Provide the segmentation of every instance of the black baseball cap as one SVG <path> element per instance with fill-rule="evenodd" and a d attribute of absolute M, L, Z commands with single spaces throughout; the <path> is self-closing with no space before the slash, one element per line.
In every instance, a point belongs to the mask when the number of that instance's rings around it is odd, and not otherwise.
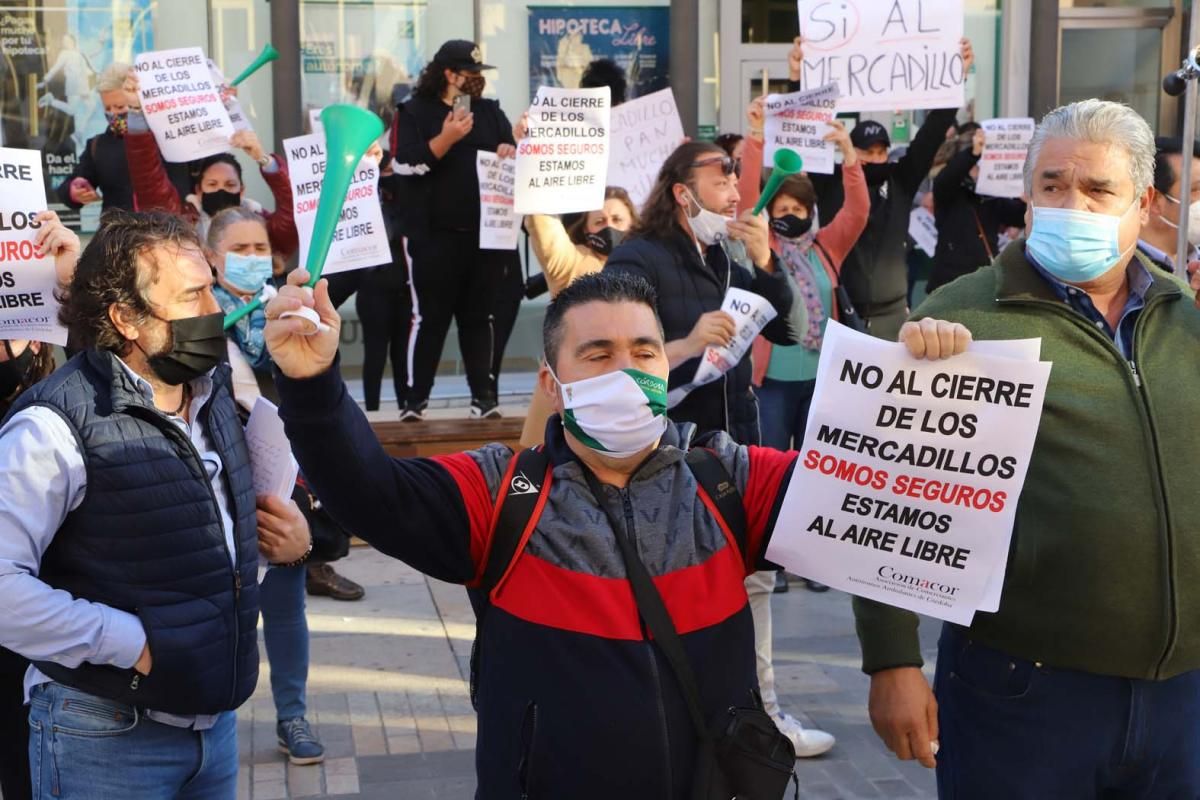
<path fill-rule="evenodd" d="M 882 143 L 886 148 L 890 148 L 890 139 L 886 128 L 878 122 L 869 120 L 858 123 L 850 134 L 851 141 L 855 148 L 865 150 L 877 143 Z"/>
<path fill-rule="evenodd" d="M 433 59 L 438 64 L 455 71 L 476 72 L 487 69 L 495 69 L 494 66 L 482 63 L 481 52 L 479 46 L 473 42 L 465 40 L 451 40 L 444 43 L 438 50 Z"/>

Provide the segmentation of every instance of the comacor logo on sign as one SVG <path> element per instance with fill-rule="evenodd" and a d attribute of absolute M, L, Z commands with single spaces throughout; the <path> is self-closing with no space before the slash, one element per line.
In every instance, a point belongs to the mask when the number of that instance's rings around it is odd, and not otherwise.
<path fill-rule="evenodd" d="M 930 593 L 936 594 L 946 597 L 954 597 L 959 587 L 901 573 L 889 565 L 884 565 L 878 569 L 877 574 L 880 578 L 886 581 L 897 583 Z"/>

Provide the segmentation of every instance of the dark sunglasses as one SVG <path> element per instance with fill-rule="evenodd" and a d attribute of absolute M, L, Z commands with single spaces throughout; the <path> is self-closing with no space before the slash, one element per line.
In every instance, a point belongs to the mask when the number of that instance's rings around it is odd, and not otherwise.
<path fill-rule="evenodd" d="M 723 175 L 728 176 L 733 175 L 740 178 L 741 170 L 741 165 L 740 161 L 729 156 L 722 156 L 718 157 L 714 156 L 693 161 L 689 166 L 695 168 L 717 164 L 721 166 Z"/>

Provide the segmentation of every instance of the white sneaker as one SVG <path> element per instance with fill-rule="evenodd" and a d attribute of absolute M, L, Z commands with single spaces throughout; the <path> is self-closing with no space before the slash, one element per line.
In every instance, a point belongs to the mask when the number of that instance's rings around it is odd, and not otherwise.
<path fill-rule="evenodd" d="M 814 729 L 805 729 L 799 721 L 787 713 L 781 713 L 772 718 L 780 732 L 792 741 L 797 758 L 809 758 L 821 755 L 832 749 L 836 741 L 834 736 L 826 732 Z"/>

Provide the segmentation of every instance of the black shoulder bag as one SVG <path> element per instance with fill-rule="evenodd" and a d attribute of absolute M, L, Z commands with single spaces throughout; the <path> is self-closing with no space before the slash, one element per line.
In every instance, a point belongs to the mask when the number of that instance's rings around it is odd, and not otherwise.
<path fill-rule="evenodd" d="M 846 289 L 841 280 L 841 268 L 835 268 L 839 279 L 834 291 L 834 299 L 838 312 L 838 322 L 857 332 L 866 333 L 868 329 L 867 323 L 857 311 Z M 813 243 L 821 252 L 832 266 L 834 262 L 827 250 L 818 242 L 814 239 Z"/>
<path fill-rule="evenodd" d="M 607 508 L 600 482 L 585 468 L 585 475 L 595 499 L 608 517 L 621 553 L 640 615 L 669 664 L 683 693 L 699 742 L 691 791 L 692 800 L 780 800 L 785 797 L 789 782 L 795 783 L 794 796 L 798 798 L 798 783 L 794 775 L 795 753 L 791 741 L 781 734 L 762 706 L 760 697 L 753 693 L 754 707 L 732 707 L 710 727 L 702 710 L 697 680 L 681 641 L 662 599 L 624 526 Z"/>

